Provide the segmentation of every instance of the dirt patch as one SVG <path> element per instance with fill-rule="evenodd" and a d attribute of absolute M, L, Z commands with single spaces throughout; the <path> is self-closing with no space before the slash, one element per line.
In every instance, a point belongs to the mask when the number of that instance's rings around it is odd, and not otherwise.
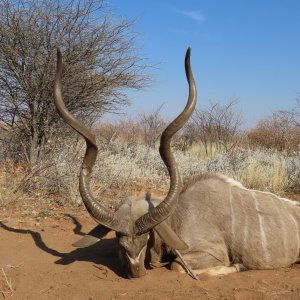
<path fill-rule="evenodd" d="M 263 271 L 251 271 L 219 277 L 203 277 L 197 282 L 190 277 L 173 272 L 166 268 L 157 268 L 150 270 L 144 278 L 127 280 L 118 259 L 116 240 L 112 234 L 94 246 L 84 249 L 74 249 L 71 245 L 96 225 L 83 208 L 62 207 L 49 203 L 45 204 L 19 203 L 11 204 L 8 208 L 0 208 L 0 299 L 91 299 L 177 299 L 262 300 L 300 300 L 300 269 L 297 264 L 291 268 Z"/>

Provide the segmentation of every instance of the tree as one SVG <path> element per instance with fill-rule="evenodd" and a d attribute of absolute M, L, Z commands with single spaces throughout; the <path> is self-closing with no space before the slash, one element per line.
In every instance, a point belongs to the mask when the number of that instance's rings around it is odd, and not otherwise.
<path fill-rule="evenodd" d="M 286 111 L 285 112 L 285 113 L 289 113 L 290 114 L 293 121 L 296 126 L 300 127 L 300 97 L 299 95 L 296 101 L 296 105 L 292 110 Z"/>
<path fill-rule="evenodd" d="M 151 112 L 147 113 L 140 114 L 139 119 L 139 121 L 143 134 L 144 143 L 149 147 L 150 147 L 154 148 L 157 141 L 160 137 L 163 131 L 166 126 L 166 123 L 162 117 L 161 118 L 160 112 L 163 106 L 163 104 L 162 104 L 155 110 Z"/>
<path fill-rule="evenodd" d="M 62 50 L 64 59 L 64 74 L 63 89 L 65 102 L 69 110 L 92 123 L 102 114 L 108 111 L 114 111 L 121 106 L 129 104 L 125 89 L 140 89 L 147 83 L 149 78 L 145 73 L 147 65 L 140 55 L 136 43 L 136 35 L 133 30 L 134 22 L 119 18 L 115 19 L 103 0 L 71 0 L 67 1 L 53 0 L 0 0 L 0 121 L 13 128 L 15 133 L 19 133 L 28 156 L 28 161 L 32 167 L 37 163 L 43 154 L 50 138 L 61 124 L 53 105 L 53 83 L 57 45 Z"/>
<path fill-rule="evenodd" d="M 238 139 L 238 134 L 240 130 L 241 122 L 241 115 L 237 113 L 234 108 L 236 102 L 232 101 L 227 104 L 223 105 L 219 103 L 210 103 L 209 107 L 203 110 L 196 110 L 189 125 L 189 129 L 192 135 L 194 135 L 194 139 L 201 141 L 205 148 L 206 154 L 212 151 L 210 147 L 217 147 L 218 150 L 222 150 L 229 151 L 237 145 Z"/>

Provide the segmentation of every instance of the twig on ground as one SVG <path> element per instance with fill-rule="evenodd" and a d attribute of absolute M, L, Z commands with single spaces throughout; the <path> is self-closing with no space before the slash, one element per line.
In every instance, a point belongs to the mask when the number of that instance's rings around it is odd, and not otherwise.
<path fill-rule="evenodd" d="M 5 272 L 3 268 L 1 268 L 3 276 L 4 276 L 5 283 L 7 287 L 10 290 L 8 291 L 0 290 L 0 291 L 2 294 L 5 299 L 6 297 L 6 295 L 10 293 L 12 294 L 13 293 L 13 289 L 11 279 L 7 279 L 9 278 L 7 277 Z"/>

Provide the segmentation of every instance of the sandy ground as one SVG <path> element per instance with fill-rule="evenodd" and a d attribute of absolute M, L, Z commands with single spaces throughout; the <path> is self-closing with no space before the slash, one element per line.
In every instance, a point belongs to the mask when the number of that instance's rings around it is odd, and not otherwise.
<path fill-rule="evenodd" d="M 300 300 L 300 269 L 299 265 L 288 268 L 264 271 L 249 271 L 242 273 L 216 277 L 203 277 L 197 282 L 187 275 L 176 273 L 165 267 L 152 269 L 142 278 L 128 280 L 118 261 L 116 241 L 113 234 L 92 247 L 84 249 L 75 249 L 70 245 L 95 226 L 94 222 L 88 215 L 83 208 L 64 208 L 53 205 L 40 204 L 38 207 L 31 204 L 18 203 L 5 208 L 0 208 L 0 299 L 120 299 L 213 299 L 260 300 L 265 299 Z"/>

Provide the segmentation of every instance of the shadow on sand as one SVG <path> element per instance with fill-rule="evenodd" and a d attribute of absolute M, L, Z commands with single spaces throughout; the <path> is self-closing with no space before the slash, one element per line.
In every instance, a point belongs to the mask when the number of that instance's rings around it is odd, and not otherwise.
<path fill-rule="evenodd" d="M 86 261 L 91 262 L 97 265 L 101 265 L 105 266 L 111 270 L 119 276 L 127 278 L 126 274 L 124 270 L 121 266 L 120 262 L 118 258 L 118 246 L 116 238 L 103 239 L 94 245 L 86 248 L 76 249 L 68 253 L 63 253 L 49 247 L 44 242 L 40 233 L 32 230 L 24 229 L 18 229 L 8 226 L 0 221 L 0 230 L 3 229 L 10 232 L 22 234 L 30 234 L 37 247 L 43 251 L 51 255 L 59 258 L 55 263 L 57 264 L 66 265 L 70 264 L 76 261 Z M 72 215 L 66 214 L 66 216 L 70 218 L 75 226 L 73 230 L 74 234 L 82 236 L 86 234 L 81 231 L 82 226 L 76 218 Z"/>

